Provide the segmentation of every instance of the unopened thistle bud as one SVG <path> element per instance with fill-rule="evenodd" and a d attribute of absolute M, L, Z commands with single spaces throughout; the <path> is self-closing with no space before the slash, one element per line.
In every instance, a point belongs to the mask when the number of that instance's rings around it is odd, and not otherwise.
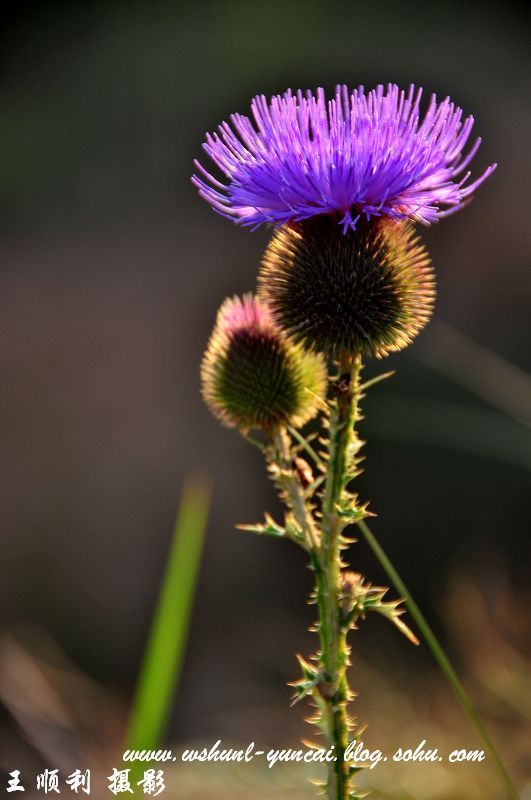
<path fill-rule="evenodd" d="M 227 299 L 221 307 L 202 363 L 201 372 L 203 396 L 212 413 L 225 424 L 246 431 L 253 428 L 269 430 L 284 424 L 301 425 L 316 414 L 320 397 L 324 396 L 326 389 L 326 366 L 321 356 L 307 352 L 286 338 L 273 321 L 267 308 L 254 295 L 248 294 L 241 299 L 237 297 Z"/>
<path fill-rule="evenodd" d="M 425 325 L 431 316 L 435 292 L 435 285 L 429 257 L 416 234 L 412 223 L 382 217 L 367 221 L 361 220 L 355 230 L 350 228 L 343 232 L 331 215 L 320 215 L 309 219 L 283 226 L 276 230 L 265 253 L 259 278 L 259 296 L 269 307 L 274 320 L 288 335 L 308 349 L 336 356 L 341 352 L 365 354 L 380 357 L 406 347 Z"/>

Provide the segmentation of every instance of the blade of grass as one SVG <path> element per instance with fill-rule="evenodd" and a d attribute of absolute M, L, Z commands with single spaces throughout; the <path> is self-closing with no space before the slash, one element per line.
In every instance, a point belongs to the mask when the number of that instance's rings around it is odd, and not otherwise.
<path fill-rule="evenodd" d="M 466 715 L 475 729 L 494 765 L 498 774 L 506 789 L 509 797 L 513 800 L 519 800 L 519 795 L 505 766 L 482 720 L 458 677 L 456 672 L 431 628 L 397 571 L 365 521 L 361 520 L 357 524 L 369 546 L 385 571 L 397 592 L 403 597 L 409 612 L 414 620 L 432 654 L 455 694 Z"/>
<path fill-rule="evenodd" d="M 125 743 L 125 749 L 154 749 L 159 745 L 165 731 L 182 667 L 193 604 L 194 593 L 209 510 L 211 493 L 210 487 L 202 480 L 189 478 L 183 489 L 166 568 L 144 655 L 130 717 Z"/>
<path fill-rule="evenodd" d="M 369 399 L 372 422 L 368 423 L 370 437 L 412 444 L 420 443 L 494 459 L 520 468 L 531 469 L 531 438 L 528 432 L 517 423 L 496 411 L 454 402 L 390 393 Z"/>
<path fill-rule="evenodd" d="M 417 353 L 417 357 L 428 366 L 463 386 L 527 427 L 531 427 L 531 376 L 514 364 L 468 336 L 457 328 L 439 320 L 433 320 Z"/>

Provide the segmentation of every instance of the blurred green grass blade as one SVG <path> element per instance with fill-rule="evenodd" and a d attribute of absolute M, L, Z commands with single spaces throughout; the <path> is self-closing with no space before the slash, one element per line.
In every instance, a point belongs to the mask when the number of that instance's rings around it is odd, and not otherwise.
<path fill-rule="evenodd" d="M 464 453 L 491 458 L 510 465 L 531 470 L 531 438 L 528 431 L 517 423 L 498 412 L 454 402 L 386 393 L 376 397 L 371 397 L 367 404 L 370 409 L 368 427 L 370 437 L 409 444 L 419 443 L 453 450 Z"/>
<path fill-rule="evenodd" d="M 471 391 L 489 403 L 529 428 L 531 427 L 531 376 L 516 365 L 473 339 L 457 328 L 436 318 L 431 323 L 416 355 L 427 366 Z"/>
<path fill-rule="evenodd" d="M 153 619 L 139 676 L 125 743 L 125 749 L 152 749 L 158 746 L 164 734 L 182 667 L 204 537 L 210 506 L 211 488 L 203 480 L 192 478 L 187 480 L 183 489 L 165 573 Z"/>
<path fill-rule="evenodd" d="M 464 711 L 477 733 L 494 765 L 499 776 L 504 785 L 511 800 L 519 800 L 519 795 L 505 766 L 484 724 L 462 684 L 436 636 L 396 570 L 381 546 L 365 521 L 361 520 L 357 525 L 371 549 L 388 576 L 395 589 L 405 601 L 408 610 L 425 640 L 428 647 L 455 694 Z"/>

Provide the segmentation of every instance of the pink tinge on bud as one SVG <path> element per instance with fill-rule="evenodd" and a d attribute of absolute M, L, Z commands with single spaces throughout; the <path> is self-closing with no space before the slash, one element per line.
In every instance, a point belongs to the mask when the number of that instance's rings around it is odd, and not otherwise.
<path fill-rule="evenodd" d="M 286 338 L 274 322 L 266 304 L 249 293 L 240 298 L 236 296 L 225 300 L 221 307 L 202 363 L 201 374 L 203 395 L 210 409 L 224 424 L 246 431 L 256 428 L 270 431 L 286 424 L 302 425 L 319 411 L 318 399 L 326 394 L 326 367 L 322 356 L 307 352 Z"/>
<path fill-rule="evenodd" d="M 259 328 L 271 328 L 272 322 L 271 317 L 267 308 L 262 302 L 250 293 L 246 293 L 242 298 L 236 296 L 225 302 L 220 310 L 218 323 L 220 327 L 225 333 L 230 334 L 242 329 Z"/>

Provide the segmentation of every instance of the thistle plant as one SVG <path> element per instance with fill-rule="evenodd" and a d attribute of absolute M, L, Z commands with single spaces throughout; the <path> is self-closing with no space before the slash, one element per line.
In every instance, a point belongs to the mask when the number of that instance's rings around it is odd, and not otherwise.
<path fill-rule="evenodd" d="M 207 138 L 203 148 L 223 175 L 218 179 L 197 162 L 193 182 L 215 211 L 242 225 L 255 228 L 265 223 L 275 226 L 259 270 L 257 295 L 229 299 L 222 305 L 202 366 L 203 395 L 213 414 L 259 446 L 285 509 L 283 520 L 276 521 L 269 515 L 257 525 L 239 525 L 243 530 L 289 539 L 303 549 L 315 578 L 317 652 L 309 657 L 298 656 L 303 675 L 293 683 L 294 701 L 308 700 L 313 706 L 312 723 L 318 726 L 335 755 L 321 788 L 329 800 L 354 800 L 359 797 L 352 781 L 358 767 L 345 759 L 346 748 L 358 729 L 348 710 L 353 697 L 348 681 L 351 634 L 371 612 L 385 616 L 414 644 L 418 640 L 404 621 L 402 600 L 388 598 L 387 587 L 374 586 L 346 563 L 349 529 L 372 515 L 366 500 L 356 494 L 354 481 L 361 471 L 360 406 L 368 388 L 389 373 L 364 383 L 362 358 L 380 358 L 407 347 L 431 318 L 435 294 L 435 279 L 428 255 L 416 231 L 415 223 L 430 224 L 462 208 L 496 166 L 490 166 L 472 182 L 466 169 L 479 146 L 479 139 L 463 154 L 474 122 L 448 99 L 438 103 L 433 95 L 422 119 L 420 113 L 421 91 L 389 85 L 366 93 L 362 87 L 350 92 L 342 85 L 328 103 L 322 90 L 252 100 L 252 118 L 236 115 Z M 304 427 L 311 419 L 313 433 Z"/>

